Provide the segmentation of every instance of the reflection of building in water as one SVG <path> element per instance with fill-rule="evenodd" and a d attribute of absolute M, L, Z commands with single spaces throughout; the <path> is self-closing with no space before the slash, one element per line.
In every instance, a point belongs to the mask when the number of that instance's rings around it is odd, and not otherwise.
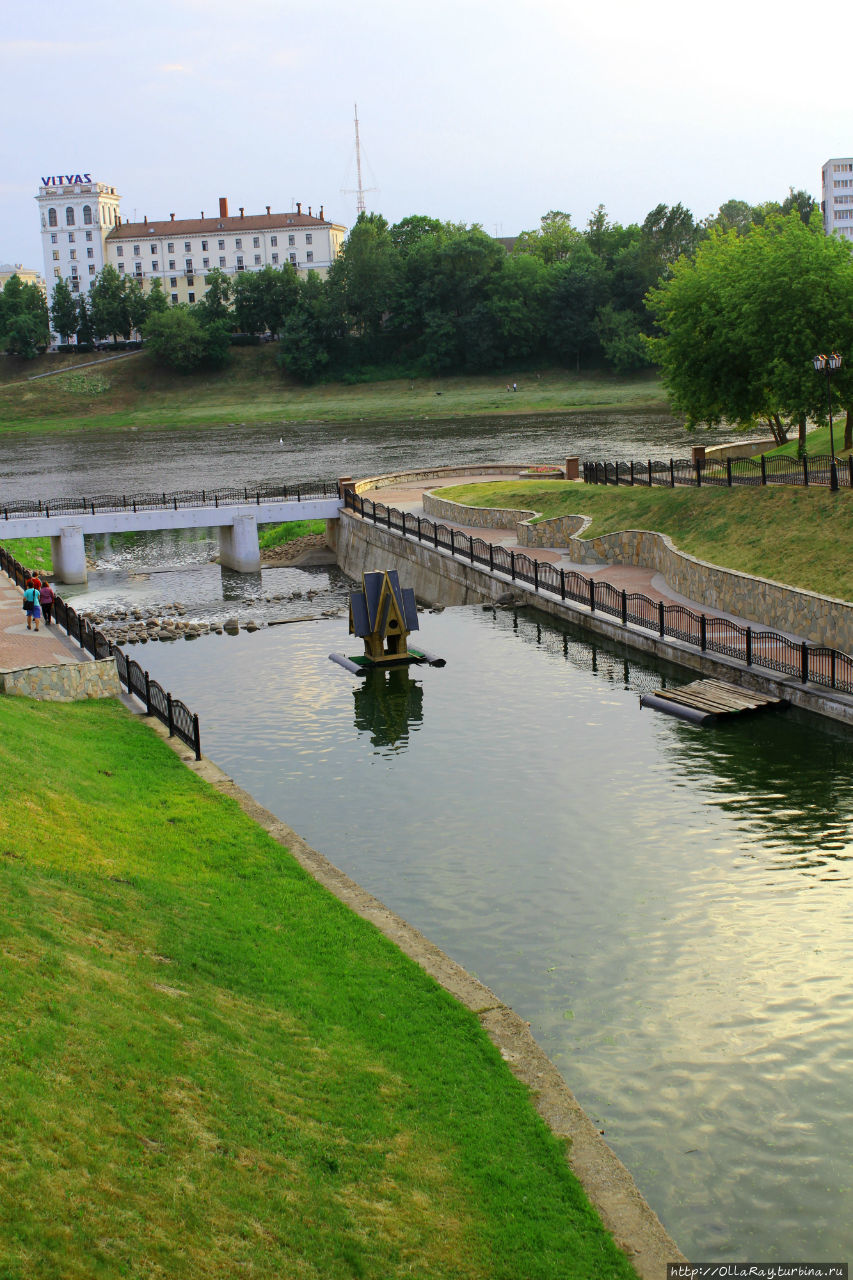
<path fill-rule="evenodd" d="M 423 718 L 423 691 L 421 685 L 412 680 L 407 667 L 395 667 L 387 669 L 375 668 L 367 671 L 354 691 L 355 725 L 360 732 L 369 733 L 373 746 L 392 746 L 403 750 L 408 740 L 410 724 L 419 725 Z"/>

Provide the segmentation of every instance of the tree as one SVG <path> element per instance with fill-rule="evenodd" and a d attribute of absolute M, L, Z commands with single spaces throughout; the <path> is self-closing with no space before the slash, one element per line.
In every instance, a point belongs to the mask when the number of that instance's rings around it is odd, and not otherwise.
<path fill-rule="evenodd" d="M 98 275 L 90 289 L 89 308 L 92 327 L 96 337 L 101 338 L 121 336 L 127 340 L 132 327 L 128 302 L 124 281 L 115 268 L 107 264 Z"/>
<path fill-rule="evenodd" d="M 268 266 L 257 272 L 244 272 L 236 278 L 233 288 L 233 318 L 238 331 L 248 333 L 279 332 L 287 316 L 296 304 L 298 293 L 298 274 L 292 264 L 287 264 L 283 270 Z"/>
<path fill-rule="evenodd" d="M 573 363 L 579 371 L 582 355 L 594 355 L 599 349 L 599 334 L 595 323 L 596 313 L 607 293 L 604 265 L 584 237 L 579 237 L 568 259 L 557 264 L 552 270 L 548 314 L 546 318 L 548 346 L 555 357 L 563 363 Z"/>
<path fill-rule="evenodd" d="M 299 280 L 296 302 L 283 323 L 280 333 L 280 351 L 277 363 L 290 375 L 308 383 L 317 381 L 329 365 L 332 326 L 328 292 L 324 283 L 316 273 L 309 273 L 305 280 Z"/>
<path fill-rule="evenodd" d="M 124 277 L 124 296 L 130 328 L 137 331 L 141 332 L 149 313 L 149 297 L 145 294 L 142 282 L 132 277 Z"/>
<path fill-rule="evenodd" d="M 389 232 L 388 222 L 380 215 L 361 213 L 328 273 L 327 284 L 332 308 L 366 357 L 371 359 L 380 354 L 383 325 L 386 315 L 394 308 L 400 275 L 400 254 Z"/>
<path fill-rule="evenodd" d="M 205 322 L 198 314 L 185 305 L 175 305 L 167 311 L 154 314 L 147 321 L 143 332 L 148 346 L 157 360 L 183 373 L 189 373 L 201 367 L 220 367 L 228 359 L 230 331 L 226 321 Z"/>
<path fill-rule="evenodd" d="M 210 273 L 205 275 L 206 293 L 196 307 L 196 311 L 207 321 L 225 321 L 230 320 L 230 311 L 229 302 L 231 294 L 231 283 L 227 275 L 216 267 Z"/>
<path fill-rule="evenodd" d="M 50 316 L 53 328 L 63 342 L 67 344 L 71 336 L 76 334 L 78 323 L 78 315 L 75 299 L 66 281 L 60 278 L 55 282 L 53 297 L 50 307 Z"/>
<path fill-rule="evenodd" d="M 570 257 L 577 241 L 581 238 L 579 231 L 572 227 L 570 214 L 557 210 L 551 210 L 541 218 L 539 231 L 524 231 L 517 237 L 512 254 L 533 254 L 547 264 L 564 261 Z"/>
<path fill-rule="evenodd" d="M 94 334 L 91 322 L 90 310 L 85 295 L 81 293 L 77 299 L 77 321 L 76 330 L 78 346 L 92 347 L 94 341 Z"/>
<path fill-rule="evenodd" d="M 164 292 L 161 277 L 156 277 L 152 280 L 151 285 L 147 298 L 147 317 L 167 311 L 169 304 Z"/>
<path fill-rule="evenodd" d="M 33 359 L 50 341 L 49 313 L 45 295 L 36 284 L 26 284 L 15 274 L 10 277 L 0 295 L 0 344 L 7 353 L 26 359 Z"/>

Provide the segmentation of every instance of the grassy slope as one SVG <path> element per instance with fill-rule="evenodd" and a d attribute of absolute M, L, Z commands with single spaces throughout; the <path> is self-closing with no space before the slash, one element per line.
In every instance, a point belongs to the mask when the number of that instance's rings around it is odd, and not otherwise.
<path fill-rule="evenodd" d="M 848 550 L 853 543 L 853 493 L 815 488 L 799 489 L 776 487 L 740 489 L 638 488 L 589 486 L 566 482 L 513 482 L 448 488 L 443 492 L 454 500 L 475 505 L 517 507 L 537 510 L 548 516 L 572 513 L 592 516 L 588 537 L 624 529 L 648 529 L 667 533 L 680 549 L 713 563 L 848 600 L 853 600 L 853 567 Z"/>
<path fill-rule="evenodd" d="M 306 387 L 288 382 L 276 365 L 276 344 L 255 348 L 234 348 L 229 366 L 221 371 L 182 376 L 157 368 L 147 353 L 31 382 L 22 382 L 19 369 L 0 357 L 0 432 L 95 426 L 198 425 L 277 421 L 425 418 L 496 413 L 559 412 L 579 410 L 667 408 L 661 384 L 650 374 L 630 380 L 607 374 L 576 375 L 556 370 L 518 376 L 518 393 L 507 393 L 504 375 L 387 381 L 352 385 L 334 384 Z M 47 356 L 28 364 L 28 374 L 54 367 Z"/>
<path fill-rule="evenodd" d="M 0 914 L 3 979 L 0 996 L 0 1274 L 7 1280 L 88 1280 L 119 1275 L 193 1280 L 242 1274 L 309 1278 L 425 1276 L 454 1278 L 628 1277 L 634 1274 L 600 1227 L 551 1136 L 475 1019 L 375 930 L 328 895 L 230 801 L 198 781 L 160 740 L 116 703 L 50 704 L 0 698 Z"/>

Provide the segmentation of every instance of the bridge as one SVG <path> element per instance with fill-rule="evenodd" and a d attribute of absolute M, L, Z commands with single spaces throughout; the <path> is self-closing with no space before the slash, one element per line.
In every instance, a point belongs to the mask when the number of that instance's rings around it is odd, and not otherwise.
<path fill-rule="evenodd" d="M 292 484 L 269 483 L 263 486 L 135 495 L 100 495 L 92 498 L 60 497 L 49 501 L 17 500 L 0 507 L 0 540 L 50 536 L 54 579 L 61 583 L 84 583 L 87 579 L 84 537 L 91 534 L 194 528 L 214 528 L 218 530 L 221 564 L 242 573 L 259 572 L 261 565 L 257 526 L 302 520 L 337 519 L 342 505 L 341 482 L 308 482 Z"/>

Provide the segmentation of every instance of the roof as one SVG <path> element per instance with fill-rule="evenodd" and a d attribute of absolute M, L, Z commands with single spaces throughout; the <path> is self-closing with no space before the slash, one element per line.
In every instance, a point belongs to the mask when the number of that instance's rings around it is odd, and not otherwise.
<path fill-rule="evenodd" d="M 191 219 L 123 223 L 111 229 L 106 239 L 110 241 L 135 239 L 175 237 L 208 233 L 212 236 L 218 232 L 237 233 L 267 230 L 274 231 L 285 231 L 297 228 L 335 228 L 345 232 L 344 226 L 313 216 L 296 213 L 274 213 L 259 215 L 221 217 L 217 216 Z"/>

